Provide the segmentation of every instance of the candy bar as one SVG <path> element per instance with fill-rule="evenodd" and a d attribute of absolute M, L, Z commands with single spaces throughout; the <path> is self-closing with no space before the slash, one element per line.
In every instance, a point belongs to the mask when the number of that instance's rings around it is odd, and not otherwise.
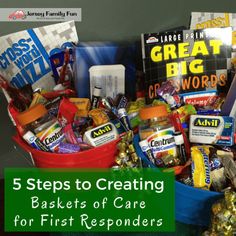
<path fill-rule="evenodd" d="M 78 152 L 80 151 L 80 147 L 78 145 L 74 144 L 64 143 L 60 143 L 58 147 L 58 153 L 73 153 Z"/>
<path fill-rule="evenodd" d="M 78 109 L 77 112 L 77 116 L 80 117 L 87 117 L 88 115 L 88 113 L 90 109 L 91 103 L 90 105 L 90 100 L 87 98 L 69 98 L 69 101 L 73 103 L 77 108 Z"/>

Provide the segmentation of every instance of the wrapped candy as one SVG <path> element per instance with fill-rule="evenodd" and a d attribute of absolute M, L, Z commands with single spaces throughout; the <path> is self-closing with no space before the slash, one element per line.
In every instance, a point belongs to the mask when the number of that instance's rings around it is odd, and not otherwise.
<path fill-rule="evenodd" d="M 140 109 L 145 106 L 145 100 L 144 98 L 140 98 L 135 101 L 133 102 L 130 102 L 127 109 L 127 112 L 130 116 L 130 114 L 139 112 Z"/>
<path fill-rule="evenodd" d="M 136 167 L 140 167 L 141 163 L 139 158 L 136 152 L 132 142 L 133 140 L 133 133 L 132 131 L 128 131 L 126 135 L 122 137 L 121 141 L 117 144 L 117 147 L 119 151 L 117 156 L 116 157 L 116 163 L 121 167 L 125 168 Z"/>
<path fill-rule="evenodd" d="M 117 109 L 124 108 L 126 108 L 128 103 L 128 100 L 126 96 L 122 94 L 118 94 L 115 99 L 115 102 L 114 100 Z"/>
<path fill-rule="evenodd" d="M 171 108 L 177 108 L 181 106 L 181 101 L 180 97 L 177 92 L 175 88 L 171 82 L 172 81 L 165 81 L 167 82 L 163 82 L 160 88 L 157 89 L 157 94 L 169 104 Z"/>
<path fill-rule="evenodd" d="M 192 174 L 194 187 L 208 190 L 210 187 L 212 181 L 210 175 L 209 152 L 210 154 L 209 147 L 210 146 L 194 146 L 191 148 L 192 168 Z"/>
<path fill-rule="evenodd" d="M 225 191 L 225 193 L 224 198 L 219 200 L 215 203 L 213 204 L 212 209 L 212 218 L 211 225 L 210 229 L 202 234 L 205 236 L 233 236 L 236 231 L 236 193 L 229 189 Z"/>
<path fill-rule="evenodd" d="M 89 112 L 89 116 L 93 119 L 94 124 L 97 126 L 99 126 L 108 122 L 109 122 L 109 118 L 104 109 L 99 108 L 95 108 L 97 109 L 94 109 Z"/>

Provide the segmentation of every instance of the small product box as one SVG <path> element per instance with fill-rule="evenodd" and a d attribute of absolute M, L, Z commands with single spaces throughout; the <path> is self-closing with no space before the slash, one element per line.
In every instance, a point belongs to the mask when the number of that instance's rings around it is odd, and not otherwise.
<path fill-rule="evenodd" d="M 196 115 L 191 115 L 190 120 L 190 132 L 189 134 L 190 142 L 194 143 L 211 144 L 221 145 L 226 146 L 230 146 L 234 145 L 234 118 L 227 116 L 216 116 Z"/>
<path fill-rule="evenodd" d="M 113 124 L 109 122 L 107 123 L 92 129 L 85 132 L 83 140 L 87 143 L 95 147 L 102 145 L 117 139 L 119 137 L 118 132 L 114 124 Z"/>
<path fill-rule="evenodd" d="M 80 42 L 79 44 L 74 46 L 74 62 L 73 66 L 75 75 L 75 87 L 78 97 L 83 98 L 91 98 L 95 86 L 102 88 L 102 96 L 110 96 L 113 98 L 119 93 L 124 93 L 131 99 L 135 99 L 136 95 L 136 88 L 134 85 L 136 82 L 136 69 L 137 53 L 135 44 L 131 43 L 99 42 Z"/>
<path fill-rule="evenodd" d="M 89 71 L 90 79 L 90 97 L 94 93 L 92 92 L 95 86 L 102 88 L 102 97 L 110 97 L 114 98 L 117 94 L 121 93 L 125 94 L 125 67 L 121 64 L 118 64 L 114 65 L 97 65 L 90 67 Z"/>

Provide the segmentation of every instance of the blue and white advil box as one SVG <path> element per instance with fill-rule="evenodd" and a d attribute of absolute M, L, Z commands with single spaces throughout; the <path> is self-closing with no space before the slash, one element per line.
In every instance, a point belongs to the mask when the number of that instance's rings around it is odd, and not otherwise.
<path fill-rule="evenodd" d="M 196 115 L 191 115 L 190 118 L 190 123 L 189 136 L 190 142 L 195 143 L 213 144 L 217 145 L 230 146 L 234 145 L 234 118 L 227 116 L 218 116 Z"/>
<path fill-rule="evenodd" d="M 52 89 L 55 84 L 52 74 L 49 58 L 52 54 L 56 53 L 67 47 L 72 47 L 72 42 L 78 43 L 78 38 L 75 26 L 74 21 L 66 22 L 30 29 L 0 37 L 0 73 L 10 83 L 15 87 L 20 88 L 27 84 L 32 84 L 33 89 L 37 88 Z"/>

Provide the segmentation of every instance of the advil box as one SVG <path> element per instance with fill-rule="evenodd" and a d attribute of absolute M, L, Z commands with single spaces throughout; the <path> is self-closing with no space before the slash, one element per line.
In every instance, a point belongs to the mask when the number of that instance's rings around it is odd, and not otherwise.
<path fill-rule="evenodd" d="M 230 26 L 226 28 L 211 28 L 196 30 L 191 30 L 171 31 L 162 33 L 147 33 L 141 35 L 143 64 L 145 74 L 146 94 L 146 99 L 148 103 L 157 97 L 157 90 L 163 82 L 170 80 L 186 103 L 201 106 L 209 105 L 214 102 L 217 94 L 222 92 L 226 92 L 230 82 L 228 76 L 231 65 L 232 30 Z"/>
<path fill-rule="evenodd" d="M 0 74 L 14 86 L 18 88 L 22 87 L 27 84 L 32 84 L 33 89 L 37 88 L 52 89 L 55 84 L 54 80 L 51 75 L 52 75 L 49 58 L 52 54 L 56 53 L 67 47 L 72 47 L 71 42 L 78 43 L 78 39 L 74 21 L 68 21 L 70 22 L 65 22 L 42 27 L 30 29 L 0 37 Z"/>
<path fill-rule="evenodd" d="M 190 129 L 189 134 L 190 142 L 195 143 L 213 144 L 227 146 L 232 146 L 234 143 L 234 118 L 226 116 L 217 116 L 195 115 L 191 115 L 190 118 Z"/>

